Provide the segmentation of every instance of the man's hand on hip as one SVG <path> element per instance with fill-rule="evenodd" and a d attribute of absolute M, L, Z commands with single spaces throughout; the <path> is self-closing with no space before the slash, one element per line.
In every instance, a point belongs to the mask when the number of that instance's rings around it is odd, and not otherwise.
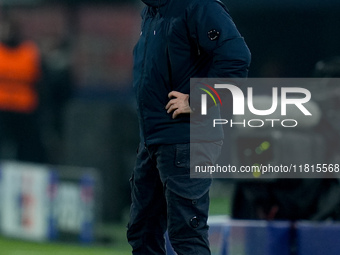
<path fill-rule="evenodd" d="M 167 111 L 167 113 L 169 113 L 173 112 L 172 117 L 174 120 L 178 115 L 183 114 L 190 114 L 192 111 L 189 105 L 189 96 L 188 94 L 184 94 L 176 91 L 171 91 L 168 95 L 168 96 L 170 100 L 166 106 L 165 108 Z"/>

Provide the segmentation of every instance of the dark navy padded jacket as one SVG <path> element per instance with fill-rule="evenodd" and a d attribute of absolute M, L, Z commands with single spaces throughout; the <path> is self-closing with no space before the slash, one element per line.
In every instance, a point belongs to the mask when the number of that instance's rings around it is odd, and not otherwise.
<path fill-rule="evenodd" d="M 174 90 L 186 94 L 190 94 L 190 78 L 197 77 L 246 77 L 250 60 L 250 52 L 223 4 L 216 0 L 142 0 L 147 5 L 142 12 L 142 24 L 140 38 L 134 49 L 134 67 L 133 71 L 134 79 L 133 84 L 137 101 L 137 111 L 139 120 L 141 141 L 147 145 L 185 143 L 190 142 L 189 116 L 183 114 L 172 120 L 172 113 L 168 114 L 165 107 L 169 100 L 168 93 Z"/>

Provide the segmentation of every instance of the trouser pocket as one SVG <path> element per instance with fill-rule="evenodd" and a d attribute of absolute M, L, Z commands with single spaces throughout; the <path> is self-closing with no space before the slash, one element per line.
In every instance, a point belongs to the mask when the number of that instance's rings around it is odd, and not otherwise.
<path fill-rule="evenodd" d="M 168 229 L 170 237 L 182 237 L 180 238 L 202 235 L 206 235 L 206 233 L 208 228 L 207 223 L 209 204 L 209 188 L 211 184 L 211 179 L 192 179 L 188 176 L 174 176 L 169 178 L 166 185 L 166 197 L 168 205 Z"/>

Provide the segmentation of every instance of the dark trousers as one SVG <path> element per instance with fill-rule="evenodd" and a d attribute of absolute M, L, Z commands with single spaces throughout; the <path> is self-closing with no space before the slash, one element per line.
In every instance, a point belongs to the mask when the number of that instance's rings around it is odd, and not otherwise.
<path fill-rule="evenodd" d="M 198 153 L 194 158 L 195 164 L 204 165 L 209 165 L 215 162 L 220 153 L 221 145 L 219 144 L 210 143 L 205 145 L 199 144 L 193 147 L 188 144 L 182 144 L 151 146 L 147 148 L 141 145 L 138 152 L 136 165 L 131 180 L 131 191 L 132 203 L 130 211 L 130 220 L 127 233 L 128 240 L 133 249 L 133 255 L 166 255 L 165 247 L 164 232 L 168 230 L 170 242 L 174 249 L 178 255 L 211 255 L 209 247 L 207 218 L 208 218 L 210 178 L 190 178 L 190 147 Z"/>

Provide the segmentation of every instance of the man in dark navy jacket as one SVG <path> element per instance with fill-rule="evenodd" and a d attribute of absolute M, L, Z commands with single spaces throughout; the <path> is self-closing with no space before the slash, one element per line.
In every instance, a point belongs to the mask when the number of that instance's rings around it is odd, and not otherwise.
<path fill-rule="evenodd" d="M 167 229 L 171 243 L 177 255 L 210 255 L 207 220 L 208 216 L 210 179 L 190 178 L 190 115 L 192 111 L 190 104 L 190 77 L 214 77 L 231 78 L 246 77 L 250 60 L 250 52 L 223 4 L 216 0 L 141 0 L 147 5 L 142 12 L 142 25 L 140 38 L 134 50 L 134 87 L 136 95 L 141 141 L 138 151 L 136 166 L 131 177 L 132 202 L 127 236 L 135 254 L 144 255 L 165 254 L 164 234 Z M 213 164 L 220 151 L 220 143 L 210 143 L 205 146 L 205 150 L 209 151 L 208 163 Z M 219 136 L 215 141 L 222 140 Z"/>

